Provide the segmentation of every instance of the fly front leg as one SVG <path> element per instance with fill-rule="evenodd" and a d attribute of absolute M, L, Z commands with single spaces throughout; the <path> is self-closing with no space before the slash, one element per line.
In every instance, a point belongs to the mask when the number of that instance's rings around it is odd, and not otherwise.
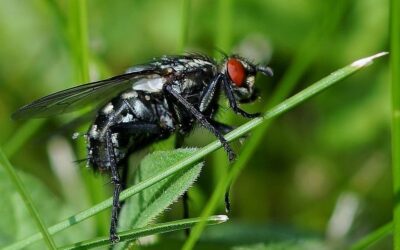
<path fill-rule="evenodd" d="M 219 122 L 215 120 L 211 120 L 210 123 L 220 132 L 225 135 L 226 134 L 227 134 L 232 131 L 235 127 Z"/>
<path fill-rule="evenodd" d="M 173 89 L 171 85 L 166 85 L 164 88 L 168 95 L 172 100 L 172 103 L 177 101 L 180 105 L 183 108 L 188 112 L 190 112 L 196 119 L 200 124 L 211 132 L 218 138 L 228 155 L 228 157 L 229 161 L 233 161 L 236 157 L 236 155 L 226 140 L 223 136 L 223 134 L 211 124 L 203 114 L 199 111 L 190 103 L 179 93 L 175 90 Z"/>
<path fill-rule="evenodd" d="M 200 112 L 204 112 L 215 99 L 218 95 L 216 95 L 216 93 L 219 89 L 220 85 L 220 82 L 222 78 L 222 74 L 218 74 L 212 81 L 211 83 L 206 86 L 201 95 L 200 100 L 199 110 Z"/>
<path fill-rule="evenodd" d="M 223 82 L 223 84 L 226 96 L 229 102 L 230 106 L 235 113 L 240 115 L 246 118 L 252 118 L 259 117 L 260 115 L 260 113 L 253 113 L 255 114 L 248 113 L 245 111 L 239 108 L 236 101 L 235 96 L 234 96 L 231 84 L 229 83 L 226 77 L 224 77 Z"/>

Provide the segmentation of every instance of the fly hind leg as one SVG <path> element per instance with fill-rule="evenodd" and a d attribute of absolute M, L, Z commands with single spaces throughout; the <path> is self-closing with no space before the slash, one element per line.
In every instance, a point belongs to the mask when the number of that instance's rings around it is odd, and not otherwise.
<path fill-rule="evenodd" d="M 111 131 L 107 131 L 106 136 L 106 147 L 108 162 L 110 166 L 111 174 L 111 181 L 114 186 L 113 198 L 112 209 L 111 219 L 110 232 L 110 240 L 113 244 L 119 242 L 119 237 L 117 233 L 118 219 L 118 214 L 120 207 L 119 198 L 121 190 L 121 183 L 118 171 L 118 168 L 114 151 L 114 146 L 112 142 L 111 135 Z"/>
<path fill-rule="evenodd" d="M 126 135 L 132 136 L 140 134 L 143 135 L 143 134 L 152 135 L 159 134 L 161 131 L 157 124 L 136 121 L 134 122 L 117 124 L 112 126 L 106 134 L 106 148 L 108 160 L 110 166 L 111 174 L 111 181 L 114 185 L 113 202 L 111 219 L 110 234 L 110 238 L 111 242 L 116 243 L 119 241 L 119 237 L 117 233 L 118 219 L 118 215 L 120 208 L 119 196 L 122 189 L 122 184 L 119 175 L 117 161 L 114 152 L 114 146 L 111 137 L 113 133 L 123 133 Z"/>

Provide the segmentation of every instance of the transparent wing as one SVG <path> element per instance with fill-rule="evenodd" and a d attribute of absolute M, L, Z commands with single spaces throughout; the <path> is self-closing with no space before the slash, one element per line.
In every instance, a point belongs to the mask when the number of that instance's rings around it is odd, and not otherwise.
<path fill-rule="evenodd" d="M 138 80 L 154 75 L 160 75 L 155 68 L 150 65 L 141 65 L 130 69 L 128 73 L 120 75 L 107 79 L 82 85 L 54 93 L 39 99 L 29 104 L 22 107 L 12 115 L 12 119 L 22 119 L 46 117 L 60 114 L 70 112 L 89 105 L 98 105 L 105 102 L 119 93 L 131 87 Z"/>

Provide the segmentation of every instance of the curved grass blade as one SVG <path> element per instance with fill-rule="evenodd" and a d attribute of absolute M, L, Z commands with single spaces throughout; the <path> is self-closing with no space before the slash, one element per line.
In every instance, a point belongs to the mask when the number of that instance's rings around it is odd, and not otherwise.
<path fill-rule="evenodd" d="M 200 221 L 200 218 L 193 218 L 189 219 L 185 219 L 171 222 L 156 224 L 154 225 L 136 229 L 124 231 L 119 233 L 120 239 L 122 241 L 131 241 L 136 239 L 140 237 L 157 234 L 165 233 L 190 228 Z M 100 237 L 98 238 L 80 242 L 67 246 L 59 248 L 61 250 L 86 249 L 94 248 L 95 247 L 106 246 L 110 244 L 109 237 Z M 225 215 L 218 215 L 212 216 L 206 219 L 206 225 L 214 225 L 222 223 L 228 220 L 228 217 Z"/>
<path fill-rule="evenodd" d="M 44 239 L 49 249 L 57 249 L 56 245 L 53 239 L 44 224 L 38 213 L 37 209 L 35 207 L 31 198 L 15 170 L 6 157 L 1 148 L 0 151 L 0 165 L 2 165 L 8 174 L 10 178 L 14 184 L 26 206 L 32 217 L 35 221 L 38 227 L 41 232 L 41 235 Z"/>
<path fill-rule="evenodd" d="M 367 249 L 367 248 L 386 236 L 393 232 L 393 222 L 390 222 L 379 228 L 370 233 L 352 245 L 350 249 L 352 250 L 356 250 Z"/>
<path fill-rule="evenodd" d="M 230 142 L 241 137 L 263 123 L 288 111 L 303 102 L 328 88 L 372 63 L 374 59 L 381 57 L 387 54 L 385 51 L 372 56 L 358 60 L 349 65 L 334 72 L 272 108 L 265 113 L 262 117 L 256 118 L 246 123 L 229 133 L 225 136 L 226 140 Z M 163 172 L 158 174 L 123 191 L 120 196 L 120 201 L 124 200 L 133 195 L 157 183 L 158 182 L 200 160 L 205 156 L 222 147 L 220 141 L 215 141 L 200 149 L 188 157 L 178 162 Z M 65 220 L 49 228 L 51 234 L 61 231 L 90 217 L 112 206 L 112 196 L 102 202 Z M 207 218 L 206 214 L 212 215 L 210 213 L 214 208 L 225 192 L 227 185 L 241 170 L 236 168 L 230 171 L 226 178 L 221 180 L 211 198 L 212 203 L 208 204 L 202 215 L 203 218 Z M 20 249 L 31 243 L 41 239 L 41 234 L 39 233 L 8 246 L 6 249 Z M 186 249 L 191 249 L 190 245 L 194 244 L 197 240 L 204 226 L 204 222 L 195 227 L 196 235 L 193 230 L 189 239 L 191 243 L 187 243 Z"/>

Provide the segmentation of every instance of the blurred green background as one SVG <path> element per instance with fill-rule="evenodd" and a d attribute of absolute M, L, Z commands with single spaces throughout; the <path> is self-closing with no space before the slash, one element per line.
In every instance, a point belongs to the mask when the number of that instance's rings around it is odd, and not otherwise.
<path fill-rule="evenodd" d="M 174 0 L 88 1 L 87 16 L 89 47 L 83 48 L 76 47 L 76 28 L 72 1 L 58 1 L 44 0 L 24 1 L 2 0 L 0 5 L 0 143 L 14 166 L 26 173 L 26 184 L 48 226 L 108 197 L 111 189 L 106 177 L 94 175 L 82 165 L 74 164 L 74 160 L 86 157 L 82 139 L 72 140 L 71 136 L 74 131 L 85 132 L 87 125 L 76 128 L 65 128 L 65 124 L 78 114 L 33 121 L 12 121 L 9 116 L 19 107 L 49 93 L 82 83 L 79 54 L 84 50 L 89 51 L 90 80 L 96 80 L 121 73 L 130 66 L 148 61 L 154 57 L 186 51 L 196 51 L 219 57 L 215 48 L 238 53 L 256 62 L 265 63 L 274 69 L 275 75 L 271 80 L 261 76 L 257 80 L 262 99 L 243 108 L 252 112 L 265 110 L 288 94 L 293 94 L 333 71 L 357 59 L 388 49 L 388 0 L 323 1 L 315 0 L 267 0 L 232 1 L 190 0 L 190 10 L 182 13 L 182 1 Z M 251 152 L 244 171 L 232 186 L 232 212 L 228 223 L 208 229 L 198 249 L 243 249 L 237 246 L 252 245 L 256 247 L 272 244 L 279 249 L 342 248 L 391 220 L 392 198 L 390 159 L 390 96 L 387 59 L 383 59 L 324 93 L 310 100 L 274 121 L 263 134 L 257 129 L 252 135 L 262 137 L 259 145 Z M 206 166 L 199 180 L 190 191 L 191 216 L 198 216 L 227 165 L 227 158 L 221 150 L 206 158 Z M 37 231 L 22 206 L 17 209 L 7 205 L 0 209 L 0 244 L 5 245 Z M 67 243 L 107 234 L 109 215 L 105 212 L 58 235 L 56 241 Z M 215 139 L 206 131 L 199 128 L 187 138 L 186 145 L 202 147 Z M 1 204 L 14 204 L 17 195 L 9 190 L 7 177 L 0 171 L 0 190 L 4 195 Z M 235 117 L 228 108 L 225 100 L 221 100 L 222 110 L 217 119 L 236 125 L 242 124 L 246 119 Z M 176 233 L 163 236 L 157 248 L 168 246 L 179 247 L 184 236 Z M 159 221 L 181 218 L 181 205 L 178 201 Z M 387 238 L 376 245 L 375 249 L 391 249 L 391 239 Z M 252 134 L 243 142 L 232 143 L 239 156 Z M 182 39 L 182 31 L 187 24 L 187 39 Z M 132 157 L 136 163 L 144 153 Z M 222 200 L 218 214 L 224 213 Z"/>

